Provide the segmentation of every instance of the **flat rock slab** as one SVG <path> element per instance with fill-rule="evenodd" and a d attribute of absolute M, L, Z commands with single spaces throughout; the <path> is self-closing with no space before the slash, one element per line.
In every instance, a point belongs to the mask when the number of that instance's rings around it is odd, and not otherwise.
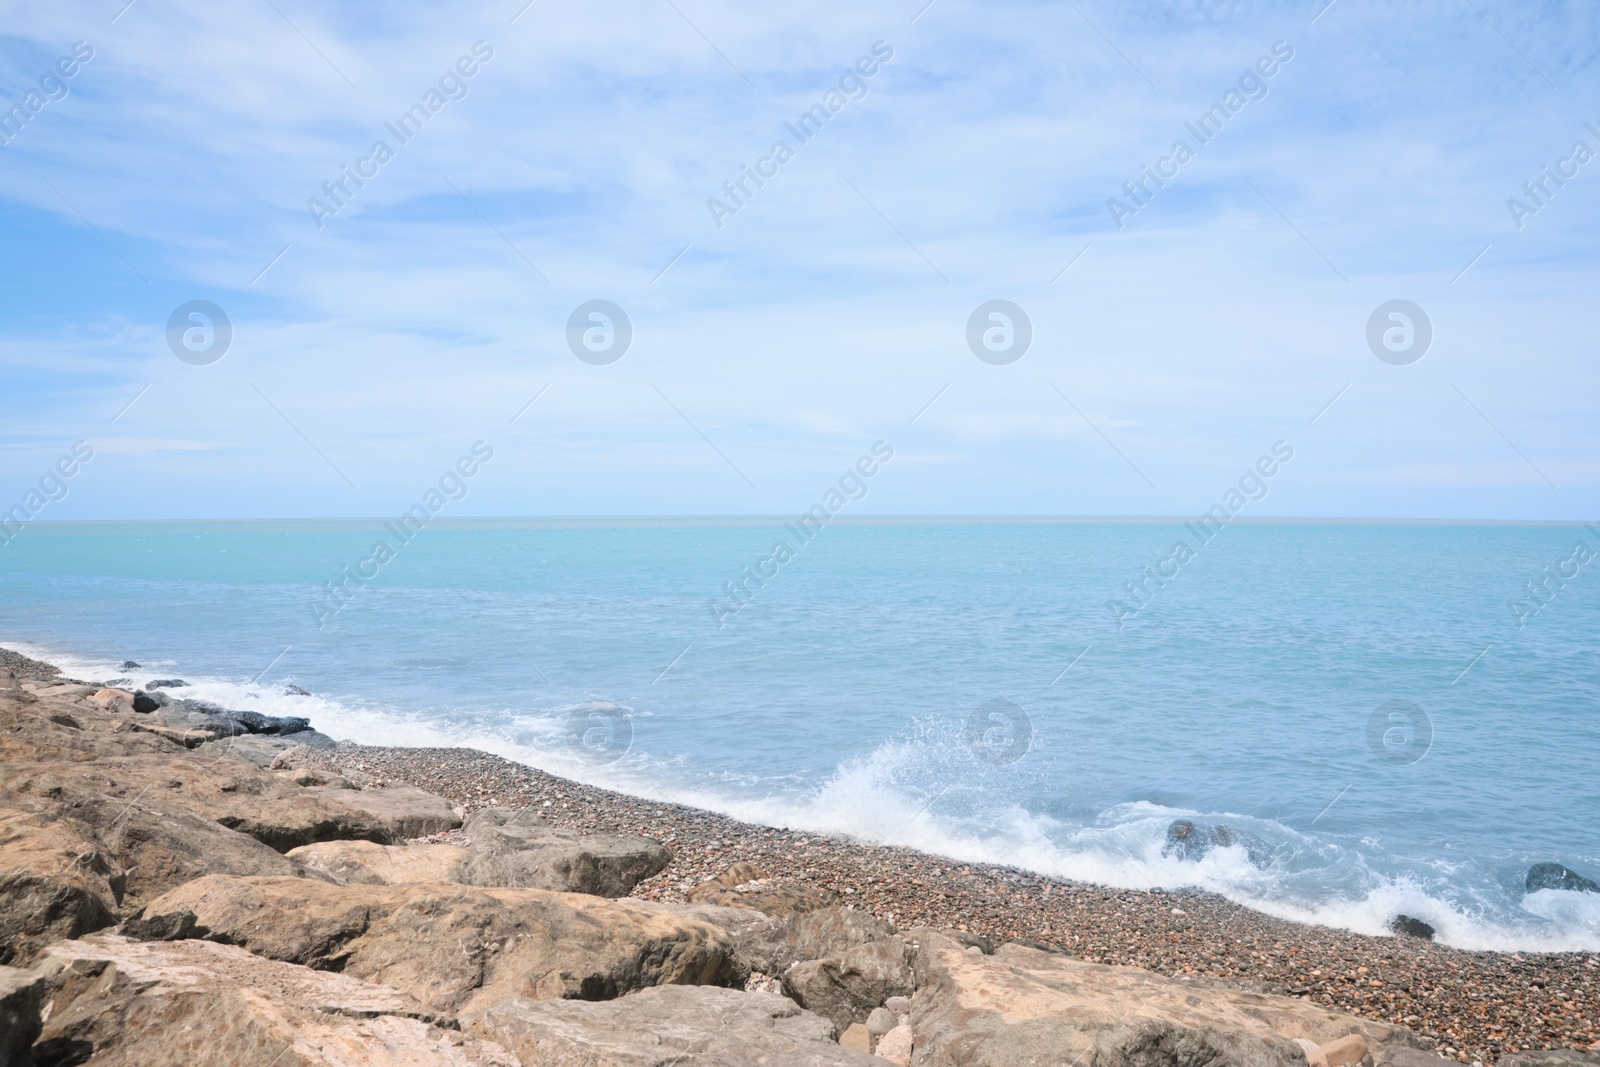
<path fill-rule="evenodd" d="M 39 1062 L 92 1062 L 98 1067 L 473 1067 L 517 1067 L 517 1061 L 505 1049 L 434 1024 L 443 1021 L 404 992 L 344 976 L 262 959 L 241 949 L 204 941 L 134 942 L 103 934 L 51 946 L 40 968 L 49 971 L 51 1009 L 33 1054 Z"/>
<path fill-rule="evenodd" d="M 1338 1013 L 1289 997 L 1204 987 L 1156 975 L 1142 969 L 1088 963 L 1063 955 L 1007 944 L 988 957 L 933 933 L 922 936 L 918 991 L 911 1010 L 917 1063 L 959 1064 L 963 1067 L 1049 1067 L 1076 1062 L 1095 1067 L 1146 1067 L 1153 1063 L 1206 1064 L 1216 1067 L 1304 1067 L 1307 1055 L 1294 1039 L 1303 1038 L 1321 1046 L 1356 1032 L 1383 1060 L 1383 1049 L 1421 1046 L 1411 1030 Z"/>
<path fill-rule="evenodd" d="M 498 1042 L 515 1052 L 523 1063 L 543 1067 L 726 1067 L 758 1064 L 771 1067 L 884 1067 L 882 1060 L 838 1045 L 832 1024 L 779 996 L 710 987 L 660 986 L 605 1002 L 509 1000 L 461 1020 L 466 1032 Z"/>
<path fill-rule="evenodd" d="M 314 844 L 290 850 L 287 856 L 309 868 L 323 872 L 343 884 L 382 884 L 459 883 L 464 868 L 473 855 L 468 849 L 447 845 L 382 845 L 365 841 L 340 841 Z"/>
<path fill-rule="evenodd" d="M 626 897 L 639 882 L 666 868 L 673 855 L 664 844 L 641 836 L 622 834 L 585 834 L 547 824 L 531 809 L 490 808 L 475 813 L 465 824 L 466 837 L 475 854 L 466 866 L 461 880 L 469 884 L 488 887 L 523 887 L 585 893 L 613 898 Z"/>
<path fill-rule="evenodd" d="M 193 881 L 151 903 L 144 921 L 177 924 L 185 912 L 193 913 L 197 935 L 241 946 L 270 958 L 325 968 L 406 990 L 437 1011 L 472 1011 L 510 997 L 604 999 L 657 984 L 742 985 L 748 975 L 735 962 L 730 938 L 714 926 L 631 902 L 531 889 L 489 889 L 456 885 L 336 885 L 301 879 L 214 876 Z"/>

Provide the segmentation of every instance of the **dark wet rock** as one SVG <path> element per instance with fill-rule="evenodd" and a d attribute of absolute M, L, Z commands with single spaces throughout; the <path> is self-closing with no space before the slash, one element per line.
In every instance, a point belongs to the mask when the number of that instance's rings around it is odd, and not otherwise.
<path fill-rule="evenodd" d="M 296 685 L 287 685 L 284 691 L 284 695 L 311 696 L 312 694 L 307 690 Z"/>
<path fill-rule="evenodd" d="M 188 687 L 188 683 L 180 679 L 159 679 L 148 682 L 145 688 L 151 690 Z"/>
<path fill-rule="evenodd" d="M 124 660 L 121 665 L 120 669 L 125 670 L 139 669 L 141 665 L 135 661 L 129 660 Z"/>
<path fill-rule="evenodd" d="M 1239 846 L 1243 848 L 1250 863 L 1258 868 L 1265 868 L 1272 862 L 1271 847 L 1264 839 L 1247 831 L 1239 831 L 1222 824 L 1212 827 L 1197 825 L 1189 820 L 1176 820 L 1168 828 L 1167 841 L 1163 848 L 1163 855 L 1189 861 L 1198 861 L 1213 849 Z"/>
<path fill-rule="evenodd" d="M 1582 876 L 1560 864 L 1547 862 L 1533 865 L 1528 872 L 1525 883 L 1526 891 L 1530 892 L 1545 889 L 1586 892 L 1600 892 L 1600 884 Z"/>
<path fill-rule="evenodd" d="M 1429 941 L 1433 940 L 1436 932 L 1434 927 L 1424 921 L 1401 914 L 1392 919 L 1388 925 L 1389 930 L 1398 935 L 1418 938 Z"/>
<path fill-rule="evenodd" d="M 138 690 L 133 694 L 132 707 L 135 712 L 143 714 L 153 713 L 163 707 L 163 702 L 157 700 L 143 690 Z"/>

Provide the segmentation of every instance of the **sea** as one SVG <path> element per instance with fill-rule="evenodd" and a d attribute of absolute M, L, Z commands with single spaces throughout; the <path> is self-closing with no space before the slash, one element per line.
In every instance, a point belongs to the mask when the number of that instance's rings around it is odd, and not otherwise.
<path fill-rule="evenodd" d="M 1524 887 L 1529 865 L 1553 861 L 1600 881 L 1600 529 L 1584 525 L 1241 521 L 1202 531 L 1179 520 L 837 518 L 820 529 L 762 518 L 436 519 L 415 533 L 376 520 L 34 523 L 0 547 L 0 643 L 95 681 L 185 680 L 172 694 L 273 714 L 304 715 L 330 736 L 373 744 L 474 746 L 577 780 L 775 826 L 835 834 L 1129 889 L 1196 887 L 1286 919 L 1380 935 L 1400 913 L 1429 923 L 1450 946 L 1511 951 L 1600 951 L 1600 894 Z"/>

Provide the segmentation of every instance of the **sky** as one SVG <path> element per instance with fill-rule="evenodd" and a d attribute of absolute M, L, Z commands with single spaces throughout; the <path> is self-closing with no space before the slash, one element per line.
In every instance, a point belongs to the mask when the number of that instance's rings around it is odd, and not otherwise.
<path fill-rule="evenodd" d="M 91 450 L 37 520 L 377 516 L 402 514 L 479 442 L 489 450 L 453 515 L 748 515 L 804 512 L 879 441 L 893 450 L 855 514 L 1187 516 L 1205 511 L 1276 445 L 1293 451 L 1250 515 L 1537 520 L 1593 519 L 1600 476 L 1597 262 L 1600 258 L 1600 12 L 1593 5 L 1474 0 L 1260 2 L 821 2 L 776 6 L 681 0 L 309 4 L 306 0 L 101 0 L 38 5 L 6 0 L 0 30 L 0 354 L 0 509 L 22 500 L 75 448 Z M 594 300 L 622 309 L 628 325 L 583 317 Z"/>

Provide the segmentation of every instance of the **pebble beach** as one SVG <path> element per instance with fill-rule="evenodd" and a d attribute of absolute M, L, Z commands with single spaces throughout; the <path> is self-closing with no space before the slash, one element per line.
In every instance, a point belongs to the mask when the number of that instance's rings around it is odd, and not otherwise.
<path fill-rule="evenodd" d="M 1298 996 L 1350 1013 L 1409 1026 L 1437 1043 L 1438 1052 L 1465 1063 L 1490 1063 L 1514 1053 L 1548 1049 L 1600 1050 L 1600 960 L 1592 953 L 1504 953 L 1464 951 L 1412 937 L 1374 937 L 1272 918 L 1203 892 L 1113 889 L 1040 876 L 1016 869 L 961 863 L 911 850 L 755 825 L 689 807 L 649 801 L 564 779 L 490 754 L 468 749 L 415 749 L 346 745 L 301 757 L 344 773 L 417 786 L 441 795 L 471 811 L 493 806 L 537 806 L 551 823 L 582 830 L 638 833 L 669 844 L 676 857 L 667 869 L 636 887 L 634 897 L 680 902 L 689 889 L 742 860 L 779 877 L 805 879 L 897 925 L 955 928 L 992 939 L 1041 942 L 1087 960 L 1145 968 L 1164 975 Z"/>

